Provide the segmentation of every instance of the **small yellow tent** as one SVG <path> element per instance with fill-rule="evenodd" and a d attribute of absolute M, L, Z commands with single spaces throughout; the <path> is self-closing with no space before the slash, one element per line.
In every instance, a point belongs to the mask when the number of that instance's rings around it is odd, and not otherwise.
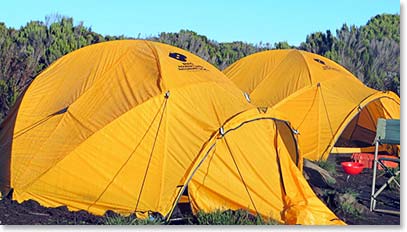
<path fill-rule="evenodd" d="M 400 118 L 400 98 L 392 92 L 381 92 L 367 87 L 342 66 L 322 56 L 299 50 L 272 50 L 254 54 L 239 60 L 224 70 L 225 74 L 244 91 L 249 94 L 253 104 L 260 106 L 269 106 L 286 114 L 282 117 L 289 121 L 299 133 L 298 139 L 300 149 L 303 157 L 313 160 L 326 159 L 340 137 L 345 144 L 362 142 L 367 145 L 371 145 L 374 138 L 377 118 Z"/>
<path fill-rule="evenodd" d="M 288 154 L 297 154 L 297 147 L 291 129 L 286 121 L 276 119 L 277 111 L 260 113 L 255 108 L 238 115 L 227 122 L 210 142 L 209 149 L 206 153 L 206 159 L 197 170 L 188 186 L 188 191 L 194 212 L 201 210 L 208 212 L 218 209 L 247 209 L 254 215 L 259 214 L 266 218 L 270 217 L 282 223 L 291 224 L 316 225 L 344 225 L 316 196 L 307 182 Z"/>
<path fill-rule="evenodd" d="M 158 212 L 169 218 L 180 196 L 195 173 L 199 174 L 202 165 L 208 161 L 208 152 L 223 125 L 247 124 L 246 121 L 260 121 L 262 116 L 237 87 L 217 69 L 191 53 L 168 45 L 153 42 L 132 40 L 101 43 L 77 50 L 59 59 L 43 72 L 32 82 L 0 128 L 0 189 L 4 196 L 12 188 L 12 197 L 19 202 L 32 199 L 45 206 L 55 207 L 65 205 L 71 210 L 83 209 L 98 215 L 103 215 L 107 209 L 123 214 L 137 213 L 141 218 L 147 216 L 149 212 Z M 258 134 L 267 132 L 279 132 L 271 125 L 254 124 L 256 130 L 230 134 L 238 134 L 232 146 L 244 175 L 251 175 L 258 167 L 243 165 L 241 158 L 251 159 L 249 154 L 256 154 L 256 165 L 262 156 L 273 162 L 268 152 L 280 148 L 281 163 L 289 179 L 285 186 L 307 194 L 295 196 L 278 195 L 278 201 L 260 202 L 259 210 L 272 208 L 293 212 L 282 218 L 276 218 L 284 222 L 299 222 L 321 224 L 342 224 L 342 221 L 328 221 L 336 216 L 320 202 L 301 176 L 292 160 L 298 159 L 295 139 L 288 124 L 280 130 L 280 136 L 270 134 L 263 138 L 256 139 Z M 294 205 L 308 206 L 308 198 L 312 198 L 309 209 L 317 206 L 322 210 L 302 216 Z M 254 175 L 248 184 L 263 189 L 272 182 L 264 183 Z M 213 199 L 209 195 L 205 198 L 195 197 L 198 206 L 204 201 L 210 203 Z M 281 174 L 273 170 L 274 185 L 280 185 Z M 238 202 L 243 206 L 250 204 L 241 192 L 236 193 L 243 197 Z M 217 170 L 210 175 L 219 176 L 228 170 Z M 238 152 L 242 145 L 249 153 Z M 278 138 L 278 143 L 269 143 L 271 138 Z M 259 167 L 259 173 L 263 176 L 264 167 Z M 256 145 L 246 143 L 246 141 L 257 141 Z M 308 219 L 322 217 L 321 221 Z M 199 179 L 194 179 L 195 185 L 200 183 Z M 219 152 L 218 156 L 230 155 Z M 225 196 L 227 200 L 233 196 Z"/>

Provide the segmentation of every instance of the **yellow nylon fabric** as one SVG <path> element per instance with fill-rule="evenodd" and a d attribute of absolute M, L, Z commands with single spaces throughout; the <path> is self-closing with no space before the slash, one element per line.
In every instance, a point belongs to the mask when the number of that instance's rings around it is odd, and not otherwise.
<path fill-rule="evenodd" d="M 393 93 L 383 93 L 367 87 L 348 71 L 336 63 L 324 57 L 303 51 L 295 50 L 273 50 L 258 53 L 245 57 L 228 67 L 224 72 L 232 81 L 244 91 L 249 93 L 253 104 L 260 106 L 269 106 L 284 113 L 283 119 L 289 120 L 294 129 L 299 131 L 299 146 L 303 157 L 313 160 L 326 159 L 338 138 L 346 126 L 358 114 L 358 108 L 368 107 L 368 111 L 375 117 L 392 118 L 400 118 L 399 97 Z M 358 124 L 362 125 L 376 123 L 367 121 L 365 115 L 360 118 Z M 376 100 L 380 101 L 380 104 L 370 103 Z"/>
<path fill-rule="evenodd" d="M 265 218 L 272 218 L 286 224 L 325 225 L 344 225 L 319 199 L 314 193 L 300 171 L 292 161 L 289 152 L 295 149 L 295 140 L 291 136 L 291 144 L 284 140 L 283 135 L 289 127 L 284 122 L 273 119 L 275 115 L 271 113 L 257 114 L 253 111 L 243 113 L 229 121 L 224 127 L 225 136 L 218 135 L 214 147 L 197 171 L 188 186 L 188 190 L 194 211 L 202 210 L 206 212 L 210 212 L 219 209 L 248 209 L 253 215 L 258 213 Z"/>

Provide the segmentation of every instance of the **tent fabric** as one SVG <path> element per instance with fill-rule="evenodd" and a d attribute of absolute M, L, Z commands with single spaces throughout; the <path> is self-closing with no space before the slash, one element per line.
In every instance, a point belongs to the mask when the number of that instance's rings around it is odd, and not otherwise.
<path fill-rule="evenodd" d="M 299 50 L 289 49 L 287 50 L 274 50 L 261 52 L 245 57 L 228 67 L 224 72 L 237 86 L 250 95 L 251 102 L 258 106 L 268 106 L 285 113 L 283 118 L 289 121 L 299 133 L 298 138 L 299 146 L 303 157 L 313 160 L 327 159 L 329 153 L 348 124 L 362 111 L 356 128 L 375 130 L 375 122 L 378 117 L 387 118 L 400 118 L 400 98 L 392 92 L 381 92 L 367 87 L 347 70 L 333 61 L 319 55 Z"/>
<path fill-rule="evenodd" d="M 244 171 L 254 175 L 247 184 L 255 184 L 263 190 L 272 186 L 260 176 L 268 175 L 264 165 L 260 166 L 262 155 L 276 166 L 276 161 L 266 152 L 281 149 L 280 155 L 285 158 L 280 162 L 289 179 L 285 186 L 295 192 L 304 192 L 302 196 L 278 195 L 278 202 L 260 202 L 259 209 L 285 210 L 282 197 L 286 197 L 297 206 L 289 208 L 287 216 L 280 219 L 287 223 L 297 221 L 321 224 L 330 223 L 325 220 L 312 220 L 308 218 L 333 218 L 333 214 L 327 207 L 299 216 L 303 207 L 314 210 L 314 205 L 324 205 L 314 195 L 294 164 L 300 160 L 294 136 L 290 128 L 283 123 L 269 124 L 256 121 L 268 109 L 259 110 L 248 102 L 243 92 L 214 67 L 191 53 L 165 44 L 141 40 L 123 40 L 97 44 L 80 49 L 61 58 L 34 79 L 0 128 L 0 164 L 2 168 L 0 179 L 0 189 L 4 196 L 12 188 L 12 197 L 19 202 L 32 199 L 45 206 L 54 207 L 65 205 L 71 210 L 86 210 L 99 216 L 110 210 L 125 215 L 136 213 L 138 217 L 147 217 L 150 212 L 157 212 L 168 219 L 190 180 L 194 179 L 195 185 L 201 182 L 193 176 L 200 172 L 222 128 L 254 120 L 250 130 L 238 126 L 231 135 L 243 129 L 242 138 L 234 138 L 232 148 L 241 166 L 242 159 L 250 159 L 249 154 L 257 154 L 254 163 L 248 162 L 251 166 L 244 166 Z M 205 196 L 205 202 L 215 201 L 211 196 Z M 282 176 L 274 172 L 273 180 L 278 180 Z M 247 198 L 240 198 L 239 204 L 244 205 Z M 227 158 L 229 153 L 216 153 Z M 233 198 L 233 193 L 229 192 L 227 198 Z M 254 145 L 248 145 L 245 141 L 252 141 Z M 196 204 L 200 204 L 200 198 L 196 198 Z M 221 171 L 210 174 L 220 175 Z M 269 141 L 276 137 L 277 142 Z"/>
<path fill-rule="evenodd" d="M 247 209 L 254 215 L 259 214 L 264 218 L 272 218 L 286 224 L 324 225 L 344 225 L 343 221 L 337 218 L 319 199 L 314 193 L 298 168 L 289 156 L 290 151 L 297 150 L 294 137 L 286 137 L 286 131 L 291 129 L 287 122 L 276 119 L 275 112 L 257 114 L 253 109 L 239 115 L 226 123 L 223 127 L 224 135 L 217 133 L 216 140 L 207 145 L 212 148 L 207 153 L 207 157 L 192 178 L 188 186 L 188 191 L 194 212 L 201 211 L 209 212 L 219 209 Z"/>

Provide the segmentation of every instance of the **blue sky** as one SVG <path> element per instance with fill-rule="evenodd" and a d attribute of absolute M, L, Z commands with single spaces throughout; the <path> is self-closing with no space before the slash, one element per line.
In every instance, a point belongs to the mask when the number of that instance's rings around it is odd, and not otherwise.
<path fill-rule="evenodd" d="M 4 22 L 7 26 L 17 28 L 32 20 L 44 20 L 45 16 L 56 13 L 66 16 L 73 17 L 76 23 L 83 21 L 85 26 L 91 27 L 93 31 L 106 35 L 121 35 L 137 37 L 140 33 L 141 37 L 156 35 L 160 32 L 177 32 L 181 29 L 189 29 L 219 42 L 243 41 L 253 43 L 286 41 L 293 45 L 299 45 L 300 42 L 305 41 L 306 35 L 318 31 L 325 31 L 329 29 L 334 32 L 344 24 L 360 26 L 364 24 L 372 17 L 381 13 L 400 13 L 400 0 L 265 0 L 225 0 L 177 1 L 151 0 L 147 1 L 115 0 L 111 1 L 95 0 L 72 0 L 64 1 L 38 0 L 34 1 L 22 0 L 6 0 L 1 2 L 0 13 L 0 22 Z"/>

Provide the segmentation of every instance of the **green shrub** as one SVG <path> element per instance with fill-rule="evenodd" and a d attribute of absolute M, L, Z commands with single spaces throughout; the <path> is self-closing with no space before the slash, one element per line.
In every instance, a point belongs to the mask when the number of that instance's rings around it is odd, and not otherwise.
<path fill-rule="evenodd" d="M 359 195 L 358 191 L 357 193 L 356 190 L 352 188 L 347 187 L 345 188 L 344 189 L 344 193 L 347 194 L 351 195 L 355 200 L 356 200 L 356 199 Z"/>
<path fill-rule="evenodd" d="M 354 207 L 354 205 L 347 202 L 343 202 L 340 206 L 341 211 L 346 215 L 349 216 L 356 217 L 360 216 L 360 212 Z"/>
<path fill-rule="evenodd" d="M 335 176 L 336 174 L 336 164 L 327 160 L 318 160 L 320 161 L 316 161 L 316 164 L 320 167 L 324 169 L 329 172 L 330 175 Z"/>
<path fill-rule="evenodd" d="M 360 195 L 352 189 L 346 187 L 345 192 L 345 193 L 340 195 L 338 202 L 339 207 L 335 210 L 338 212 L 342 212 L 345 217 L 358 217 L 363 213 L 361 208 L 359 207 L 358 206 L 357 197 Z"/>
<path fill-rule="evenodd" d="M 165 223 L 163 220 L 154 218 L 155 219 L 147 219 L 149 218 L 143 219 L 137 218 L 133 215 L 128 216 L 128 217 L 117 215 L 113 215 L 111 216 L 105 216 L 104 223 L 106 225 L 160 225 Z"/>
<path fill-rule="evenodd" d="M 196 216 L 196 220 L 198 225 L 275 225 L 280 223 L 272 219 L 265 219 L 260 216 L 254 216 L 250 214 L 247 210 L 236 210 L 238 211 L 227 210 L 225 211 L 218 210 L 208 213 L 202 212 L 204 211 L 199 211 Z"/>
<path fill-rule="evenodd" d="M 393 181 L 391 183 L 390 181 L 389 187 L 390 191 L 396 191 L 394 192 L 400 191 L 400 187 Z M 399 184 L 400 182 L 400 175 L 397 175 L 395 179 Z"/>

